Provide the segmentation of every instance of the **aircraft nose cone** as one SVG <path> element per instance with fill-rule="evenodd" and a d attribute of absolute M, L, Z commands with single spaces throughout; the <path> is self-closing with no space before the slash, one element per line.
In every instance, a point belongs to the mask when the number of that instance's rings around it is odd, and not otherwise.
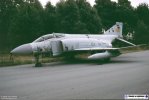
<path fill-rule="evenodd" d="M 19 55 L 23 54 L 21 55 L 26 54 L 31 54 L 32 52 L 32 48 L 30 44 L 26 44 L 22 45 L 16 48 L 11 51 L 11 54 L 21 54 Z"/>

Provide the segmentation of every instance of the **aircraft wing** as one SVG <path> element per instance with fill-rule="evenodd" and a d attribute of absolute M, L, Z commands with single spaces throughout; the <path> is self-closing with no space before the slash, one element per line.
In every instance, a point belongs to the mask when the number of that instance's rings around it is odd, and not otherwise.
<path fill-rule="evenodd" d="M 121 48 L 102 48 L 96 47 L 94 48 L 83 48 L 75 49 L 75 51 L 91 51 L 104 50 L 119 50 Z"/>
<path fill-rule="evenodd" d="M 82 48 L 76 49 L 69 51 L 63 53 L 65 54 L 69 54 L 70 52 L 71 56 L 73 53 L 74 55 L 77 54 L 82 54 L 92 52 L 95 54 L 91 54 L 88 58 L 92 58 L 90 59 L 94 58 L 92 59 L 98 58 L 96 59 L 102 58 L 113 57 L 118 55 L 121 54 L 119 51 L 120 48 L 107 48 L 101 47 L 103 48 L 96 47 L 92 48 Z"/>
<path fill-rule="evenodd" d="M 70 52 L 74 52 L 79 54 L 83 53 L 87 53 L 91 51 L 93 54 L 92 53 L 89 57 L 88 55 L 88 59 L 103 59 L 117 56 L 121 54 L 119 51 L 120 48 L 103 48 L 96 47 L 92 48 L 85 48 L 75 49 L 74 51 L 70 51 Z M 101 51 L 103 52 L 100 52 Z"/>

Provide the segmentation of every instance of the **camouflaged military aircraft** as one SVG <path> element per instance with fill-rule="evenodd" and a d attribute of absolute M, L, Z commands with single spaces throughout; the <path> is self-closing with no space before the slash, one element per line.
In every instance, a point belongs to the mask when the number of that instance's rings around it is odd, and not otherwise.
<path fill-rule="evenodd" d="M 87 53 L 91 54 L 86 58 L 92 60 L 96 60 L 101 59 L 106 61 L 110 60 L 111 57 L 115 57 L 120 55 L 121 53 L 119 50 L 122 48 L 115 48 L 112 46 L 112 42 L 115 40 L 120 40 L 118 41 L 124 42 L 133 46 L 135 46 L 135 44 L 129 42 L 123 39 L 122 33 L 123 23 L 119 22 L 115 22 L 117 23 L 108 30 L 102 34 L 101 35 L 77 34 L 72 34 L 58 33 L 48 34 L 40 37 L 31 43 L 24 44 L 18 47 L 17 47 L 11 51 L 11 54 L 16 55 L 14 54 L 22 55 L 33 54 L 36 60 L 35 59 L 36 63 L 35 66 L 41 66 L 40 62 L 39 61 L 39 56 L 42 54 L 48 54 L 53 57 L 62 56 L 71 58 L 72 57 L 79 54 Z"/>

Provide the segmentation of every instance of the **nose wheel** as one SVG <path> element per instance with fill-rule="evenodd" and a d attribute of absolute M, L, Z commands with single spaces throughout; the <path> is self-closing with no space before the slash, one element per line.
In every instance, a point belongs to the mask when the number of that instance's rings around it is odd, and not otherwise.
<path fill-rule="evenodd" d="M 35 67 L 42 67 L 42 65 L 40 61 L 39 60 L 40 54 L 36 53 L 35 55 L 34 53 L 35 61 Z"/>
<path fill-rule="evenodd" d="M 35 63 L 35 67 L 42 67 L 42 65 L 39 61 L 38 63 Z"/>

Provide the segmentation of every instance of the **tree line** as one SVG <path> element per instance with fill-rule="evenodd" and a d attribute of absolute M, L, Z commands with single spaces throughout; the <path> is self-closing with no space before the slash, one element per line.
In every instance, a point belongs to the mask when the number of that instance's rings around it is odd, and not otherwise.
<path fill-rule="evenodd" d="M 124 27 L 123 34 L 126 35 L 131 32 L 134 37 L 132 41 L 137 44 L 149 43 L 149 8 L 148 4 L 143 3 L 136 7 L 137 8 L 132 7 L 130 1 L 126 0 L 118 0 L 118 2 L 117 3 L 110 0 L 95 0 L 95 4 L 96 5 L 92 6 L 85 0 L 61 0 L 54 6 L 53 6 L 50 1 L 49 1 L 44 8 L 38 0 L 0 0 L 0 50 L 7 49 L 11 49 L 21 44 L 31 42 L 37 38 L 42 35 L 53 33 L 53 32 L 66 33 L 73 34 L 71 33 L 80 34 L 98 34 L 102 33 L 102 29 L 107 29 L 111 27 L 116 22 L 122 22 L 124 23 Z"/>

